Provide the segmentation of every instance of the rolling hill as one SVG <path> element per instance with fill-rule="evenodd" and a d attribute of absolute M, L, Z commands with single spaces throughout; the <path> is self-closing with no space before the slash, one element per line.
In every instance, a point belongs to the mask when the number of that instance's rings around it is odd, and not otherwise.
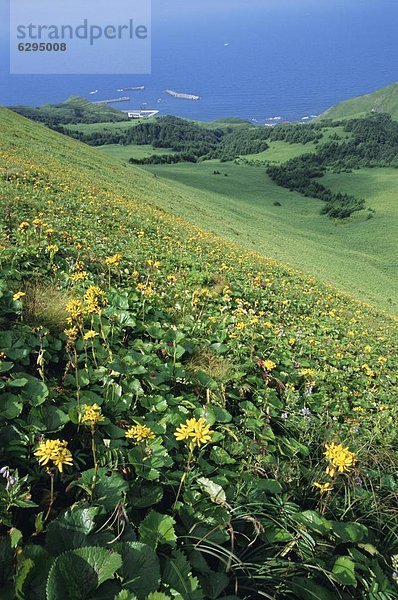
<path fill-rule="evenodd" d="M 322 600 L 396 597 L 395 564 L 398 552 L 396 514 L 398 321 L 290 267 L 223 239 L 158 206 L 162 197 L 183 204 L 192 201 L 192 192 L 0 108 L 1 145 L 0 150 L 0 534 L 2 598 L 61 600 L 68 598 L 122 600 L 249 600 L 262 597 Z"/>
<path fill-rule="evenodd" d="M 389 113 L 393 119 L 398 120 L 398 83 L 393 83 L 374 92 L 344 101 L 330 108 L 321 115 L 320 119 L 334 119 L 334 120 L 363 117 L 372 113 Z"/>

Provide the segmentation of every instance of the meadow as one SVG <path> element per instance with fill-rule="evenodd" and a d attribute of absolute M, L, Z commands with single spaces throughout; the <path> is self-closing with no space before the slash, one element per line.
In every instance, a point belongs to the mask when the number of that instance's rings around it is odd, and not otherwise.
<path fill-rule="evenodd" d="M 341 288 L 356 297 L 394 314 L 398 313 L 397 236 L 398 221 L 396 212 L 398 173 L 395 169 L 363 169 L 355 173 L 343 174 L 329 174 L 321 180 L 333 190 L 355 194 L 366 199 L 367 205 L 377 211 L 370 220 L 367 212 L 361 212 L 344 221 L 331 220 L 320 215 L 322 202 L 279 187 L 269 179 L 262 164 L 257 167 L 239 164 L 208 161 L 199 164 L 155 165 L 145 167 L 152 173 L 169 181 L 168 191 L 155 200 L 159 206 L 243 246 L 301 269 Z M 274 142 L 275 161 L 285 160 L 289 152 L 298 152 L 296 147 L 286 149 L 284 142 Z M 214 175 L 214 171 L 220 171 L 221 175 Z M 274 155 L 268 153 L 269 161 Z"/>
<path fill-rule="evenodd" d="M 28 600 L 249 600 L 259 598 L 303 600 L 392 600 L 397 597 L 398 553 L 396 508 L 398 321 L 299 271 L 243 247 L 210 233 L 205 218 L 201 228 L 159 205 L 166 200 L 186 207 L 194 195 L 184 184 L 172 184 L 0 108 L 1 143 L 0 156 L 0 400 L 0 582 L 2 598 Z M 236 187 L 234 165 L 224 164 L 213 178 L 219 186 Z M 310 212 L 309 199 L 301 210 Z"/>

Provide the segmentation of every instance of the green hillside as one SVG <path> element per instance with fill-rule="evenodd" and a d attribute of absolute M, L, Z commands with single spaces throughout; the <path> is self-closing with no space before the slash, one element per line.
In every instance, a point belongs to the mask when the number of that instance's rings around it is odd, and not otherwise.
<path fill-rule="evenodd" d="M 193 191 L 170 183 L 0 108 L 0 506 L 1 598 L 28 600 L 254 600 L 260 598 L 303 600 L 395 599 L 395 578 L 398 532 L 396 520 L 398 321 L 300 272 L 222 239 L 157 206 L 193 202 Z"/>
<path fill-rule="evenodd" d="M 105 104 L 96 104 L 78 96 L 73 96 L 61 103 L 52 105 L 44 105 L 39 107 L 19 106 L 10 107 L 12 110 L 23 116 L 46 124 L 52 127 L 61 126 L 59 125 L 81 123 L 85 124 L 107 122 L 118 122 L 129 121 L 128 116 L 124 113 Z"/>
<path fill-rule="evenodd" d="M 365 116 L 371 113 L 389 113 L 393 119 L 398 120 L 398 83 L 393 83 L 374 92 L 366 95 L 344 101 L 328 109 L 320 118 L 337 119 L 357 118 Z"/>

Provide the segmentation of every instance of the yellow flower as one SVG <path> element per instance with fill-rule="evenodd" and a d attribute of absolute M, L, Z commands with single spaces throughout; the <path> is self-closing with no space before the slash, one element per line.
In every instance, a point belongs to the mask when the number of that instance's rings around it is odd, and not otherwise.
<path fill-rule="evenodd" d="M 81 421 L 84 424 L 93 427 L 99 423 L 104 421 L 104 417 L 102 414 L 101 407 L 96 403 L 92 405 L 85 404 L 83 407 L 83 413 Z"/>
<path fill-rule="evenodd" d="M 84 309 L 83 305 L 81 301 L 77 299 L 73 299 L 68 302 L 66 306 L 66 311 L 68 312 L 69 316 L 67 320 L 70 325 L 75 321 L 80 321 L 83 317 Z"/>
<path fill-rule="evenodd" d="M 74 327 L 69 328 L 64 330 L 64 334 L 68 337 L 69 340 L 73 341 L 77 339 L 78 333 L 78 328 L 74 326 Z"/>
<path fill-rule="evenodd" d="M 19 228 L 22 232 L 24 232 L 29 228 L 30 224 L 29 222 L 25 221 L 24 221 L 20 223 Z"/>
<path fill-rule="evenodd" d="M 117 267 L 119 266 L 122 260 L 122 255 L 123 254 L 117 253 L 116 254 L 112 256 L 105 259 L 105 264 L 109 266 L 110 267 L 112 266 Z"/>
<path fill-rule="evenodd" d="M 46 249 L 47 249 L 48 252 L 55 254 L 59 251 L 59 247 L 55 245 L 49 244 L 51 245 L 48 245 Z"/>
<path fill-rule="evenodd" d="M 307 368 L 303 368 L 300 370 L 300 374 L 304 377 L 309 376 L 309 377 L 313 377 L 315 375 L 315 371 L 313 369 Z"/>
<path fill-rule="evenodd" d="M 147 440 L 154 439 L 155 435 L 150 428 L 144 425 L 137 425 L 131 427 L 127 430 L 125 435 L 127 439 L 131 439 L 138 443 Z"/>
<path fill-rule="evenodd" d="M 268 360 L 263 361 L 262 365 L 267 371 L 271 371 L 276 367 L 276 363 L 273 361 L 268 359 Z"/>
<path fill-rule="evenodd" d="M 16 292 L 13 296 L 13 301 L 17 301 L 26 296 L 27 295 L 23 292 L 19 291 L 20 292 Z"/>
<path fill-rule="evenodd" d="M 347 448 L 349 447 L 343 447 L 342 444 L 336 444 L 333 442 L 326 445 L 326 449 L 324 453 L 326 457 L 330 462 L 330 465 L 327 470 L 327 472 L 332 478 L 337 473 L 335 472 L 342 473 L 346 471 L 353 466 L 356 461 L 356 455 Z"/>
<path fill-rule="evenodd" d="M 105 296 L 105 292 L 101 290 L 98 286 L 90 286 L 86 291 L 84 299 L 85 299 L 85 304 L 86 310 L 88 314 L 98 313 L 102 307 L 106 304 Z"/>
<path fill-rule="evenodd" d="M 63 470 L 63 465 L 73 465 L 73 458 L 71 453 L 67 448 L 67 442 L 63 440 L 46 440 L 40 444 L 34 453 L 38 461 L 41 466 L 47 465 L 51 461 L 58 469 L 61 473 Z"/>
<path fill-rule="evenodd" d="M 314 482 L 313 486 L 317 488 L 318 488 L 320 493 L 323 494 L 332 490 L 333 488 L 333 486 L 329 483 L 322 484 L 317 482 Z"/>
<path fill-rule="evenodd" d="M 93 330 L 89 330 L 84 334 L 83 339 L 86 341 L 91 340 L 98 336 L 99 334 Z"/>
<path fill-rule="evenodd" d="M 205 444 L 211 440 L 213 432 L 203 417 L 198 419 L 193 418 L 188 420 L 182 425 L 176 429 L 175 436 L 178 441 L 190 440 L 191 445 L 199 447 L 203 444 Z"/>

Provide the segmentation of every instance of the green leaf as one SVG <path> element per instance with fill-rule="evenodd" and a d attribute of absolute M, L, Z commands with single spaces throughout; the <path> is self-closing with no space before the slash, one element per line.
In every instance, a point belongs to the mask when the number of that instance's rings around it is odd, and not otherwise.
<path fill-rule="evenodd" d="M 169 600 L 171 597 L 161 592 L 155 592 L 148 595 L 148 599 L 146 600 Z"/>
<path fill-rule="evenodd" d="M 7 382 L 7 385 L 10 387 L 22 388 L 23 387 L 28 383 L 28 380 L 24 377 L 20 377 L 18 378 L 12 379 Z"/>
<path fill-rule="evenodd" d="M 131 593 L 127 590 L 122 590 L 115 598 L 114 600 L 137 600 L 137 597 L 134 595 L 136 594 Z"/>
<path fill-rule="evenodd" d="M 46 600 L 84 600 L 89 599 L 103 582 L 114 577 L 115 572 L 121 567 L 122 563 L 121 557 L 118 553 L 109 551 L 103 548 L 97 547 L 85 547 L 69 551 L 57 557 L 50 571 L 47 583 Z"/>
<path fill-rule="evenodd" d="M 206 598 L 210 600 L 217 600 L 221 594 L 228 585 L 230 581 L 228 576 L 224 573 L 210 572 L 209 574 L 203 575 L 199 577 L 200 582 Z"/>
<path fill-rule="evenodd" d="M 1 400 L 0 417 L 3 417 L 4 419 L 11 420 L 17 417 L 21 414 L 23 407 L 23 403 L 19 397 L 10 393 L 6 393 L 1 395 Z"/>
<path fill-rule="evenodd" d="M 34 407 L 38 406 L 44 402 L 48 396 L 49 392 L 47 387 L 45 383 L 34 377 L 30 375 L 24 373 L 22 374 L 17 374 L 27 379 L 26 385 L 22 388 L 21 393 L 22 398 L 30 403 Z"/>
<path fill-rule="evenodd" d="M 207 478 L 203 477 L 197 480 L 202 490 L 209 494 L 211 501 L 217 504 L 225 504 L 226 500 L 226 496 L 225 492 L 221 486 Z"/>
<path fill-rule="evenodd" d="M 307 527 L 311 530 L 323 535 L 327 534 L 331 530 L 332 526 L 330 522 L 316 511 L 308 510 L 293 516 L 293 518 Z"/>
<path fill-rule="evenodd" d="M 46 584 L 48 576 L 53 560 L 45 549 L 37 545 L 25 546 L 20 558 L 21 565 L 17 572 L 15 586 L 16 596 L 17 600 L 41 600 L 45 598 L 46 588 Z"/>
<path fill-rule="evenodd" d="M 174 557 L 168 560 L 164 569 L 162 579 L 163 583 L 180 593 L 184 600 L 202 600 L 204 596 L 202 591 L 199 587 L 199 583 L 197 578 L 192 576 L 191 567 L 182 551 L 177 550 L 174 554 Z"/>
<path fill-rule="evenodd" d="M 367 527 L 359 523 L 349 522 L 351 523 L 333 522 L 332 525 L 333 532 L 337 535 L 340 540 L 345 543 L 351 542 L 355 543 L 362 542 L 368 535 L 368 531 Z"/>
<path fill-rule="evenodd" d="M 114 600 L 137 600 L 137 599 L 136 595 L 132 593 L 127 590 L 123 590 L 116 596 L 115 596 Z"/>
<path fill-rule="evenodd" d="M 1 536 L 0 539 L 0 584 L 5 584 L 10 578 L 12 574 L 13 570 L 13 554 L 11 542 L 11 538 L 8 534 L 7 536 Z"/>
<path fill-rule="evenodd" d="M 283 490 L 281 485 L 277 480 L 271 479 L 261 479 L 257 481 L 256 482 L 256 488 L 260 491 L 265 492 L 271 494 L 281 494 Z"/>
<path fill-rule="evenodd" d="M 116 503 L 115 499 L 121 499 L 128 490 L 128 484 L 120 473 L 103 468 L 99 468 L 97 473 L 95 469 L 90 469 L 82 472 L 79 479 L 70 485 L 80 487 L 92 496 L 92 500 L 96 503 L 101 504 L 107 511 L 115 508 Z"/>
<path fill-rule="evenodd" d="M 139 527 L 140 541 L 149 545 L 156 549 L 159 544 L 166 544 L 174 546 L 176 541 L 176 537 L 174 529 L 175 521 L 172 517 L 152 511 L 147 516 L 141 523 Z"/>
<path fill-rule="evenodd" d="M 336 600 L 336 596 L 335 593 L 322 586 L 317 584 L 310 579 L 305 578 L 295 577 L 292 581 L 292 586 L 297 597 L 301 600 Z"/>
<path fill-rule="evenodd" d="M 105 544 L 113 539 L 112 533 L 108 531 L 96 532 L 98 525 L 95 520 L 101 511 L 101 509 L 97 507 L 82 508 L 78 507 L 71 507 L 64 513 L 58 517 L 48 525 L 46 539 L 46 545 L 50 553 L 54 555 L 58 555 L 66 551 L 78 548 L 84 546 Z"/>
<path fill-rule="evenodd" d="M 356 587 L 357 581 L 355 575 L 355 563 L 350 557 L 346 556 L 342 556 L 337 558 L 332 569 L 332 572 L 335 576 L 336 580 L 340 583 L 344 585 L 351 585 Z"/>
<path fill-rule="evenodd" d="M 154 550 L 146 544 L 138 542 L 129 542 L 122 544 L 121 548 L 122 562 L 122 566 L 119 572 L 123 581 L 123 587 L 136 595 L 139 600 L 145 600 L 150 592 L 156 591 L 160 583 L 160 567 L 158 559 Z"/>

